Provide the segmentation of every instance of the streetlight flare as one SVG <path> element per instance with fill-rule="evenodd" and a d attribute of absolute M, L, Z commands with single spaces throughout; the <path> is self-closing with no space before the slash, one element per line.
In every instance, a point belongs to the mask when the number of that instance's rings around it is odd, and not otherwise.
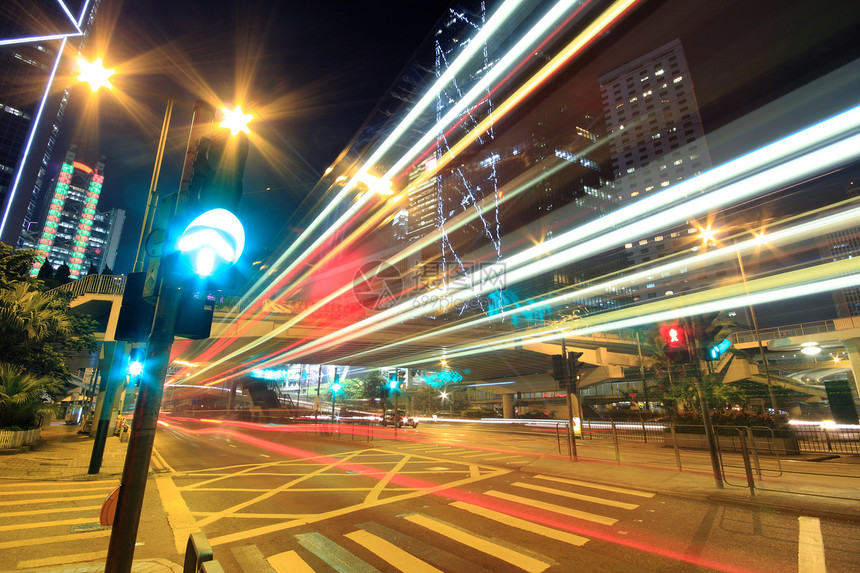
<path fill-rule="evenodd" d="M 78 59 L 78 64 L 81 72 L 78 76 L 78 80 L 84 82 L 88 83 L 92 92 L 97 92 L 102 86 L 110 90 L 112 86 L 109 79 L 116 71 L 112 69 L 106 69 L 101 58 L 97 58 L 92 62 L 88 62 L 82 57 Z"/>
<path fill-rule="evenodd" d="M 225 108 L 221 110 L 224 116 L 224 120 L 220 123 L 220 127 L 228 128 L 231 132 L 231 135 L 236 136 L 240 131 L 250 135 L 250 131 L 247 125 L 253 117 L 251 114 L 247 114 L 242 111 L 241 106 L 237 105 L 232 111 Z"/>
<path fill-rule="evenodd" d="M 717 228 L 717 230 L 711 229 L 711 225 L 708 225 L 707 228 L 699 228 L 700 233 L 697 238 L 702 239 L 703 243 L 706 244 L 713 242 L 716 235 L 719 231 Z"/>

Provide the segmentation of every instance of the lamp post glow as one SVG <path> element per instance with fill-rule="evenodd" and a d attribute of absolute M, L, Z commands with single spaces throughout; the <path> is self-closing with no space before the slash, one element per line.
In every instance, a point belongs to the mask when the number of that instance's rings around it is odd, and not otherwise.
<path fill-rule="evenodd" d="M 250 131 L 247 125 L 254 117 L 250 114 L 245 114 L 242 110 L 240 105 L 236 105 L 233 111 L 231 111 L 226 108 L 222 108 L 222 112 L 224 116 L 223 120 L 218 126 L 231 130 L 231 135 L 236 136 L 240 131 L 250 135 Z"/>
<path fill-rule="evenodd" d="M 78 80 L 89 84 L 91 91 L 95 93 L 102 87 L 109 89 L 113 88 L 108 78 L 115 74 L 115 70 L 105 68 L 100 57 L 91 62 L 87 62 L 84 58 L 78 58 L 78 64 L 81 72 L 78 76 Z"/>

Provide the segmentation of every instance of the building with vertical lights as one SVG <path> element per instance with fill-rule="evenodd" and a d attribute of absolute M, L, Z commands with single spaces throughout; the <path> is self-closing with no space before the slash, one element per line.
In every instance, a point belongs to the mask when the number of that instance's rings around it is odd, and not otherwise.
<path fill-rule="evenodd" d="M 72 63 L 61 59 L 67 46 L 78 52 L 84 49 L 101 0 L 59 0 L 55 2 L 0 3 L 0 241 L 12 245 L 22 246 L 22 231 L 37 232 L 37 218 L 46 201 L 51 183 L 48 174 L 59 162 L 54 156 L 54 148 L 61 130 L 62 121 L 69 98 L 69 86 L 55 86 L 55 76 Z"/>
<path fill-rule="evenodd" d="M 100 270 L 111 260 L 110 253 L 112 248 L 114 259 L 118 238 L 124 222 L 124 213 L 117 209 L 107 214 L 96 211 L 104 180 L 104 164 L 101 160 L 92 167 L 76 160 L 76 154 L 73 148 L 67 153 L 53 187 L 53 192 L 42 221 L 41 230 L 38 235 L 28 235 L 23 242 L 24 248 L 33 248 L 36 253 L 36 260 L 30 272 L 35 277 L 46 261 L 56 267 L 68 265 L 72 280 L 85 275 L 92 266 Z"/>
<path fill-rule="evenodd" d="M 823 260 L 828 261 L 834 261 L 856 257 L 860 257 L 860 225 L 836 231 L 825 232 L 819 239 L 819 251 Z M 860 316 L 860 287 L 855 286 L 831 291 L 836 309 L 836 317 L 843 318 L 854 316 Z M 849 198 L 855 198 L 860 197 L 860 185 L 855 181 L 850 181 L 846 188 L 846 193 Z"/>

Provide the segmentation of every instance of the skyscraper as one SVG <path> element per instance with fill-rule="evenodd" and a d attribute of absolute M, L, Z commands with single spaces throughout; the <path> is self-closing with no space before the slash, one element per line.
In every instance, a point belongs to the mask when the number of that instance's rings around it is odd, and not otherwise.
<path fill-rule="evenodd" d="M 676 39 L 599 77 L 616 192 L 622 205 L 637 201 L 709 169 L 711 165 L 688 64 L 680 41 Z M 641 265 L 692 247 L 698 230 L 694 225 L 688 224 L 625 244 L 629 266 Z M 701 273 L 693 280 L 685 276 L 659 276 L 638 287 L 633 299 L 640 300 L 681 293 L 712 282 L 713 278 Z"/>
<path fill-rule="evenodd" d="M 86 274 L 91 265 L 100 270 L 104 267 L 110 245 L 117 245 L 113 238 L 114 232 L 118 238 L 124 221 L 124 212 L 120 215 L 116 209 L 112 214 L 98 214 L 97 207 L 104 179 L 104 164 L 101 160 L 93 167 L 77 161 L 74 148 L 67 153 L 53 188 L 53 194 L 44 216 L 41 233 L 36 238 L 29 234 L 21 241 L 25 248 L 35 248 L 37 259 L 30 273 L 35 277 L 46 261 L 55 266 L 66 264 L 70 269 L 70 277 L 74 279 Z"/>
<path fill-rule="evenodd" d="M 54 81 L 67 45 L 81 51 L 85 45 L 101 0 L 41 0 L 26 3 L 26 10 L 21 3 L 0 2 L 0 203 L 0 240 L 8 244 L 20 245 L 19 234 L 31 226 L 43 205 L 48 183 L 47 173 L 69 96 L 68 90 L 56 89 Z"/>

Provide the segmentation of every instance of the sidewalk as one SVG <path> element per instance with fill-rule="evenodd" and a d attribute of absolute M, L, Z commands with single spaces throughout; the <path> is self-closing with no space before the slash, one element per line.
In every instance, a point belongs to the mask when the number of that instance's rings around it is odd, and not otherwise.
<path fill-rule="evenodd" d="M 49 427 L 42 429 L 40 442 L 32 449 L 25 448 L 20 452 L 0 456 L 0 480 L 77 481 L 119 481 L 125 460 L 127 442 L 120 442 L 119 437 L 109 436 L 106 441 L 101 468 L 99 474 L 89 475 L 88 471 L 94 440 L 87 435 L 78 434 L 80 426 L 55 422 Z M 104 571 L 104 558 L 96 562 L 70 563 L 59 566 L 25 569 L 14 569 L 14 573 L 99 573 Z M 165 559 L 134 560 L 132 570 L 136 573 L 178 573 L 182 571 L 182 567 Z"/>
<path fill-rule="evenodd" d="M 621 449 L 621 465 L 616 461 L 614 448 L 611 440 L 577 440 L 578 460 L 572 462 L 568 456 L 552 452 L 520 468 L 527 472 L 600 483 L 625 488 L 633 488 L 666 495 L 793 512 L 804 515 L 860 521 L 860 456 L 836 456 L 825 461 L 811 461 L 828 456 L 795 456 L 778 460 L 772 456 L 760 456 L 761 476 L 753 468 L 754 492 L 750 491 L 740 455 L 722 453 L 723 460 L 727 467 L 724 488 L 717 486 L 708 452 L 680 449 L 682 471 L 678 470 L 674 448 L 636 443 L 625 443 Z"/>

